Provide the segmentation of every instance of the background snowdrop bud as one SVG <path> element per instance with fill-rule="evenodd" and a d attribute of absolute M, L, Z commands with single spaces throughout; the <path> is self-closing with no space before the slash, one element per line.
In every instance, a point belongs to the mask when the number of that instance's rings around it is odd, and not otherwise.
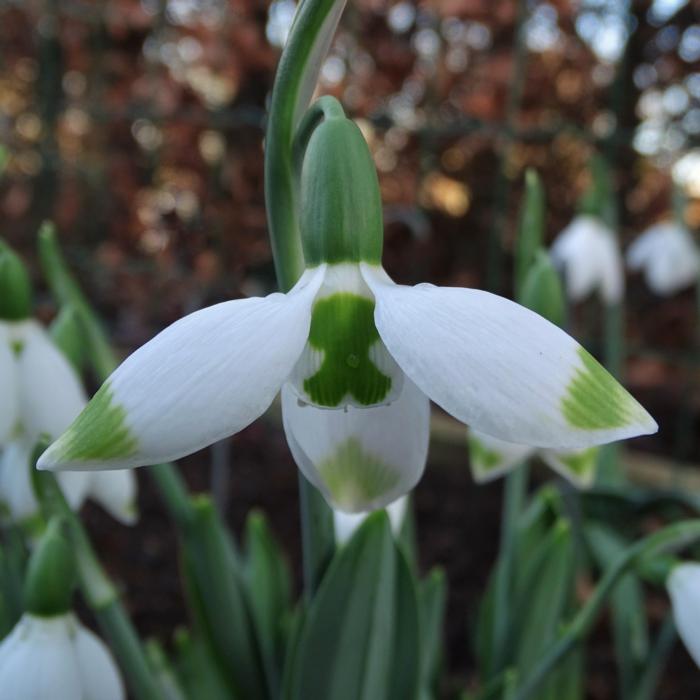
<path fill-rule="evenodd" d="M 24 593 L 26 611 L 33 615 L 47 617 L 65 614 L 71 609 L 71 602 L 75 581 L 75 564 L 71 547 L 62 531 L 62 520 L 52 519 L 31 556 L 26 577 Z"/>
<path fill-rule="evenodd" d="M 700 271 L 700 254 L 691 234 L 686 227 L 674 222 L 666 222 L 652 226 L 642 233 L 628 248 L 626 259 L 630 270 L 643 272 L 648 286 L 657 294 L 664 296 L 670 295 L 697 282 Z"/>
<path fill-rule="evenodd" d="M 339 545 L 343 545 L 351 539 L 354 533 L 371 513 L 356 513 L 352 514 L 333 509 L 334 526 L 336 541 Z M 408 504 L 408 496 L 403 496 L 388 505 L 386 509 L 394 536 L 398 537 L 405 520 Z"/>
<path fill-rule="evenodd" d="M 520 216 L 515 258 L 515 284 L 517 297 L 521 295 L 525 279 L 541 247 L 544 232 L 545 210 L 545 196 L 541 181 L 536 171 L 528 168 L 525 178 L 525 191 L 524 200 Z"/>
<path fill-rule="evenodd" d="M 14 321 L 28 318 L 31 312 L 31 287 L 29 277 L 26 268 L 21 260 L 4 241 L 0 240 L 0 319 Z"/>
<path fill-rule="evenodd" d="M 306 265 L 313 266 L 323 263 L 363 262 L 380 263 L 383 240 L 382 207 L 376 170 L 367 145 L 361 132 L 355 123 L 345 117 L 339 104 L 332 98 L 325 97 L 318 101 L 333 111 L 313 131 L 306 146 L 301 175 L 301 230 Z"/>
<path fill-rule="evenodd" d="M 71 305 L 62 308 L 59 314 L 50 326 L 50 333 L 53 341 L 77 371 L 81 371 L 85 364 L 86 354 L 85 334 L 83 331 L 77 310 Z"/>
<path fill-rule="evenodd" d="M 547 253 L 541 249 L 536 255 L 535 259 L 524 279 L 520 295 L 520 303 L 557 325 L 563 326 L 565 306 L 560 280 Z"/>
<path fill-rule="evenodd" d="M 679 635 L 696 664 L 700 667 L 700 563 L 683 563 L 674 567 L 667 579 L 666 585 L 672 604 L 674 618 Z"/>

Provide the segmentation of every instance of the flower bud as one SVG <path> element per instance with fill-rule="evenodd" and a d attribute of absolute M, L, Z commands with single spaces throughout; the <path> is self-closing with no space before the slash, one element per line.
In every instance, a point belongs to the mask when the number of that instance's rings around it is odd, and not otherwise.
<path fill-rule="evenodd" d="M 301 231 L 306 264 L 312 266 L 322 263 L 365 262 L 379 264 L 381 259 L 383 234 L 381 199 L 376 171 L 368 147 L 360 130 L 355 123 L 344 117 L 337 116 L 325 119 L 315 129 L 308 142 L 301 171 Z"/>
<path fill-rule="evenodd" d="M 71 608 L 71 602 L 75 581 L 74 559 L 70 545 L 62 531 L 62 520 L 52 519 L 32 555 L 30 560 L 24 589 L 25 607 L 28 613 L 41 617 L 50 617 L 67 613 Z"/>
<path fill-rule="evenodd" d="M 31 287 L 28 273 L 23 263 L 19 257 L 4 241 L 0 240 L 0 320 L 22 320 L 28 318 L 31 313 Z"/>

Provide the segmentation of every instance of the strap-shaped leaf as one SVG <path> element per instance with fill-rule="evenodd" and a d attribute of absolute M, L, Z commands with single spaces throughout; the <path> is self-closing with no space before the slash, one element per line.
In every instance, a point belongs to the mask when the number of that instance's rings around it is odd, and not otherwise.
<path fill-rule="evenodd" d="M 409 700 L 417 696 L 419 675 L 418 614 L 414 580 L 404 558 L 395 545 L 386 513 L 378 512 L 368 518 L 346 546 L 340 549 L 331 563 L 308 612 L 296 649 L 295 668 L 287 678 L 288 688 L 285 696 L 297 700 L 313 698 L 332 698 L 336 700 Z"/>

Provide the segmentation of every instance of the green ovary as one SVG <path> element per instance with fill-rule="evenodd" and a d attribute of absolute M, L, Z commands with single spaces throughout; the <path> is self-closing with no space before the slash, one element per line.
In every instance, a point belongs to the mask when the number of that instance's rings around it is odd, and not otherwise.
<path fill-rule="evenodd" d="M 582 364 L 577 370 L 567 389 L 566 393 L 562 400 L 562 409 L 567 422 L 574 427 L 586 430 L 597 430 L 617 428 L 627 425 L 634 419 L 637 407 L 636 403 L 627 392 L 602 365 L 597 362 L 582 346 L 578 351 Z"/>
<path fill-rule="evenodd" d="M 399 475 L 376 457 L 364 451 L 358 438 L 351 437 L 339 445 L 335 453 L 320 464 L 318 470 L 333 500 L 339 505 L 351 509 L 365 507 L 395 487 L 399 480 Z"/>
<path fill-rule="evenodd" d="M 392 379 L 381 372 L 370 359 L 369 352 L 373 344 L 379 341 L 379 335 L 374 322 L 374 301 L 349 293 L 338 293 L 317 302 L 314 307 L 308 343 L 315 349 L 323 353 L 323 359 L 318 371 L 303 382 L 303 389 L 317 406 L 338 407 L 345 396 L 350 395 L 361 405 L 367 406 L 379 403 L 388 395 L 392 385 Z"/>
<path fill-rule="evenodd" d="M 109 382 L 105 382 L 86 407 L 59 441 L 60 459 L 72 462 L 106 461 L 112 459 L 124 459 L 134 454 L 137 450 L 137 440 L 131 433 L 125 423 L 126 410 L 115 402 Z"/>

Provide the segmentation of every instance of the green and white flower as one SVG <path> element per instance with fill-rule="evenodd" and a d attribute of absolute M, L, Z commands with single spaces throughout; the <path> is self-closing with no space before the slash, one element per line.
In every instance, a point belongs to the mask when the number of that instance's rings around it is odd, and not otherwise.
<path fill-rule="evenodd" d="M 686 648 L 698 667 L 700 667 L 700 563 L 688 562 L 674 566 L 666 582 L 667 589 L 671 600 L 674 619 L 678 633 Z"/>
<path fill-rule="evenodd" d="M 552 260 L 556 266 L 564 272 L 566 293 L 569 299 L 575 303 L 582 301 L 594 292 L 598 293 L 605 304 L 617 304 L 624 294 L 624 274 L 622 257 L 614 234 L 599 217 L 587 214 L 577 216 L 559 235 L 552 246 L 550 252 Z"/>
<path fill-rule="evenodd" d="M 359 513 L 385 506 L 407 492 L 419 481 L 427 457 L 430 399 L 459 420 L 498 439 L 556 450 L 576 450 L 657 430 L 654 420 L 576 341 L 542 317 L 505 298 L 474 289 L 443 288 L 424 283 L 413 287 L 395 284 L 381 266 L 383 228 L 377 175 L 364 139 L 355 124 L 330 108 L 309 136 L 300 176 L 301 222 L 306 270 L 290 293 L 225 302 L 183 317 L 133 354 L 110 377 L 70 428 L 40 457 L 40 469 L 120 469 L 176 459 L 239 431 L 262 414 L 281 390 L 285 432 L 298 467 L 336 509 Z"/>
<path fill-rule="evenodd" d="M 476 482 L 483 483 L 493 480 L 511 471 L 524 461 L 536 456 L 560 475 L 580 488 L 590 487 L 594 480 L 598 457 L 598 447 L 592 447 L 574 451 L 561 451 L 535 448 L 530 446 L 503 441 L 471 428 L 468 435 L 471 471 Z"/>
<path fill-rule="evenodd" d="M 651 290 L 660 296 L 668 296 L 697 283 L 700 272 L 700 253 L 689 230 L 678 222 L 669 221 L 656 224 L 645 231 L 630 245 L 626 256 L 627 264 L 630 270 L 643 272 L 647 283 Z"/>
<path fill-rule="evenodd" d="M 81 624 L 73 614 L 69 613 L 46 617 L 25 613 L 9 635 L 0 644 L 0 700 L 77 700 L 121 700 L 126 697 L 122 681 L 115 663 L 108 649 L 97 636 Z"/>

